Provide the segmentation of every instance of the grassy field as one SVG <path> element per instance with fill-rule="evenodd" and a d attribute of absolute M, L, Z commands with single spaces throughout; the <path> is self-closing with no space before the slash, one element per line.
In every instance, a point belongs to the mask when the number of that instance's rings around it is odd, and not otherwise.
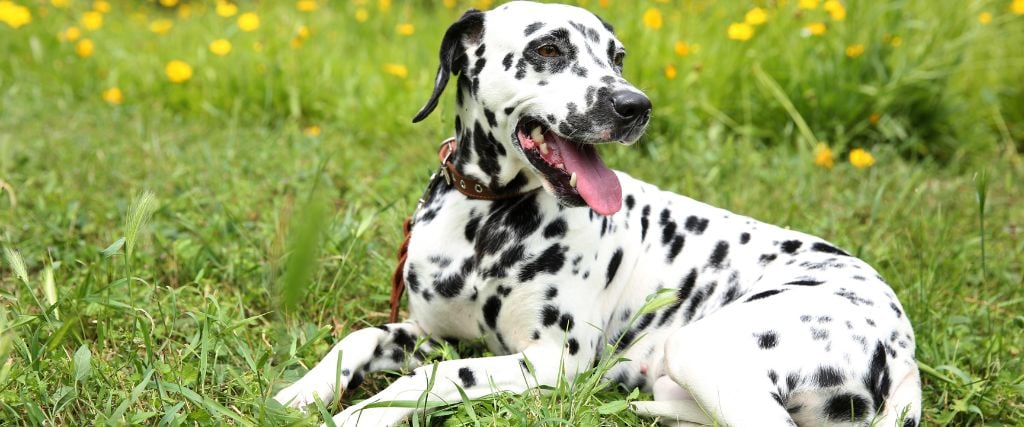
<path fill-rule="evenodd" d="M 0 1 L 0 345 L 0 425 L 167 424 L 319 424 L 320 414 L 304 416 L 267 400 L 274 390 L 297 378 L 346 332 L 387 321 L 389 282 L 402 219 L 410 213 L 433 165 L 435 144 L 452 132 L 451 92 L 431 120 L 414 126 L 409 121 L 430 92 L 440 34 L 466 7 L 493 7 L 492 2 L 359 1 L 203 2 L 153 1 Z M 578 2 L 612 22 L 629 51 L 624 75 L 650 95 L 656 107 L 652 129 L 634 148 L 610 147 L 602 153 L 609 165 L 674 191 L 753 217 L 822 236 L 870 261 L 894 287 L 914 324 L 924 385 L 924 425 L 1024 425 L 1024 163 L 1024 0 L 898 1 L 587 1 Z M 601 382 L 599 368 L 547 394 L 498 395 L 412 420 L 461 424 L 652 425 L 623 409 L 623 402 L 643 397 Z M 388 382 L 382 374 L 345 399 L 362 399 Z M 481 355 L 482 346 L 469 344 L 446 355 Z"/>

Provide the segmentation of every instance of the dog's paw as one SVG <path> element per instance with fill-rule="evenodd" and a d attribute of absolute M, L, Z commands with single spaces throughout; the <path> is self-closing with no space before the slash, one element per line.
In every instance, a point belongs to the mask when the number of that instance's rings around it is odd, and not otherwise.
<path fill-rule="evenodd" d="M 302 379 L 278 392 L 273 399 L 285 406 L 299 409 L 304 411 L 307 406 L 314 404 L 317 396 L 326 405 L 333 399 L 335 390 L 333 385 L 329 383 L 320 381 L 310 381 Z"/>

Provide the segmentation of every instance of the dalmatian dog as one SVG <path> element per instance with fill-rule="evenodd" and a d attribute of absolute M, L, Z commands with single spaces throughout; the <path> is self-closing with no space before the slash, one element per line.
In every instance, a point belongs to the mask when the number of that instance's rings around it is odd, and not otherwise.
<path fill-rule="evenodd" d="M 471 399 L 501 391 L 515 393 L 573 378 L 605 357 L 624 357 L 605 374 L 609 380 L 654 394 L 652 401 L 635 402 L 632 409 L 669 425 L 788 426 L 847 425 L 916 426 L 920 420 L 921 394 L 912 327 L 894 292 L 870 265 L 820 238 L 756 221 L 658 188 L 606 167 L 595 149 L 596 144 L 633 144 L 644 133 L 653 109 L 647 96 L 621 77 L 625 51 L 610 25 L 586 10 L 565 5 L 512 2 L 486 12 L 470 10 L 447 29 L 440 46 L 440 64 L 431 97 L 413 121 L 423 120 L 436 106 L 451 74 L 457 76 L 454 150 L 446 157 L 455 173 L 501 198 L 470 197 L 453 182 L 433 178 L 415 214 L 403 275 L 408 291 L 408 320 L 352 332 L 335 345 L 320 363 L 274 398 L 298 409 L 357 386 L 368 372 L 410 370 L 373 397 L 344 409 L 333 421 L 344 426 L 395 425 L 411 415 L 416 409 L 388 405 L 396 401 L 459 402 L 463 391 Z M 445 340 L 482 339 L 497 356 L 424 363 L 424 356 Z M 640 310 L 659 289 L 677 298 L 653 311 Z"/>

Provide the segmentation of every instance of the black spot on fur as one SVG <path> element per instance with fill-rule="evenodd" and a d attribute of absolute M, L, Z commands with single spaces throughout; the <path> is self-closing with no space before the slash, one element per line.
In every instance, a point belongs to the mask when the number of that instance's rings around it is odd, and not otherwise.
<path fill-rule="evenodd" d="M 569 313 L 563 313 L 560 317 L 558 322 L 559 326 L 562 330 L 567 332 L 571 330 L 574 325 L 574 321 L 573 316 Z"/>
<path fill-rule="evenodd" d="M 419 291 L 420 285 L 419 279 L 416 273 L 414 264 L 410 263 L 407 274 L 406 273 L 405 281 L 408 286 L 410 293 L 416 293 Z"/>
<path fill-rule="evenodd" d="M 667 256 L 667 262 L 671 264 L 679 254 L 684 246 L 685 242 L 685 238 L 682 234 L 678 234 L 673 237 Z"/>
<path fill-rule="evenodd" d="M 606 274 L 606 289 L 613 280 L 619 268 L 623 256 L 623 252 L 621 248 L 618 248 L 613 254 L 609 262 Z"/>
<path fill-rule="evenodd" d="M 899 307 L 895 302 L 890 302 L 890 307 L 895 313 L 898 319 L 902 317 L 902 312 Z"/>
<path fill-rule="evenodd" d="M 556 287 L 552 286 L 546 290 L 545 295 L 545 300 L 551 300 L 555 298 L 558 294 L 558 290 Z"/>
<path fill-rule="evenodd" d="M 709 220 L 705 218 L 698 218 L 695 216 L 688 216 L 685 222 L 685 226 L 686 230 L 699 235 L 705 231 L 709 224 Z"/>
<path fill-rule="evenodd" d="M 781 293 L 785 291 L 784 289 L 772 289 L 774 290 L 769 290 L 757 293 L 748 298 L 745 302 L 749 302 L 765 298 Z"/>
<path fill-rule="evenodd" d="M 497 123 L 495 113 L 490 110 L 486 108 L 484 110 L 484 114 L 489 126 L 493 128 L 497 127 Z"/>
<path fill-rule="evenodd" d="M 808 286 L 817 286 L 825 283 L 821 281 L 806 279 L 808 280 L 799 280 L 785 283 L 785 285 Z"/>
<path fill-rule="evenodd" d="M 356 371 L 358 372 L 353 373 L 348 385 L 348 386 L 345 388 L 349 390 L 357 388 L 362 384 L 364 380 L 364 374 L 360 371 Z"/>
<path fill-rule="evenodd" d="M 577 340 L 575 338 L 571 338 L 567 340 L 568 349 L 570 355 L 574 355 L 578 352 L 579 348 L 579 344 Z"/>
<path fill-rule="evenodd" d="M 843 393 L 832 397 L 827 401 L 823 408 L 824 415 L 831 420 L 837 422 L 844 422 L 857 421 L 866 418 L 868 414 L 868 401 L 863 397 L 858 395 L 847 393 Z"/>
<path fill-rule="evenodd" d="M 531 24 L 530 24 L 525 28 L 524 32 L 524 36 L 529 36 L 534 33 L 545 25 L 543 22 L 535 22 Z"/>
<path fill-rule="evenodd" d="M 909 417 L 904 420 L 903 427 L 917 427 L 918 425 L 917 420 L 911 417 Z"/>
<path fill-rule="evenodd" d="M 739 242 L 741 243 L 739 244 L 745 244 L 749 242 L 750 238 L 750 233 L 744 232 L 745 233 L 741 233 Z"/>
<path fill-rule="evenodd" d="M 778 338 L 777 334 L 773 331 L 768 331 L 764 333 L 756 335 L 758 343 L 759 348 L 764 349 L 770 349 L 775 347 L 778 343 Z"/>
<path fill-rule="evenodd" d="M 467 241 L 471 241 L 475 238 L 482 216 L 475 216 L 468 221 L 465 227 L 464 231 L 464 235 Z"/>
<path fill-rule="evenodd" d="M 520 80 L 524 78 L 526 74 L 527 68 L 527 63 L 524 58 L 520 58 L 516 63 L 516 67 L 517 71 L 514 77 L 518 80 Z"/>
<path fill-rule="evenodd" d="M 641 241 L 644 241 L 648 230 L 649 224 L 650 205 L 646 205 L 642 211 L 642 215 L 640 220 L 641 224 Z"/>
<path fill-rule="evenodd" d="M 845 379 L 843 373 L 837 368 L 829 366 L 820 366 L 814 375 L 814 381 L 821 387 L 832 387 L 841 385 Z"/>
<path fill-rule="evenodd" d="M 507 107 L 503 110 L 505 114 L 506 115 L 511 115 L 514 111 L 514 107 Z"/>
<path fill-rule="evenodd" d="M 875 411 L 882 407 L 883 403 L 888 397 L 890 391 L 891 383 L 887 361 L 885 347 L 881 341 L 878 341 L 870 362 L 868 373 L 863 379 L 864 384 L 871 394 L 873 407 Z"/>
<path fill-rule="evenodd" d="M 542 325 L 546 327 L 553 325 L 557 321 L 559 314 L 559 310 L 555 306 L 549 305 L 545 305 L 542 310 L 541 317 L 542 315 Z"/>
<path fill-rule="evenodd" d="M 773 261 L 777 258 L 777 254 L 764 254 L 760 256 L 759 261 L 762 265 L 767 264 L 772 261 Z"/>
<path fill-rule="evenodd" d="M 476 385 L 476 381 L 475 376 L 471 369 L 467 367 L 463 367 L 458 370 L 458 375 L 461 380 L 463 388 L 468 388 L 472 387 Z"/>
<path fill-rule="evenodd" d="M 510 52 L 504 56 L 502 63 L 505 71 L 508 71 L 511 67 L 513 63 L 513 58 L 514 54 Z"/>
<path fill-rule="evenodd" d="M 489 327 L 493 329 L 496 328 L 496 321 L 502 305 L 501 299 L 497 296 L 493 295 L 486 301 L 482 310 L 484 315 L 485 321 Z"/>
<path fill-rule="evenodd" d="M 565 236 L 567 229 L 567 225 L 566 221 L 562 218 L 558 218 L 550 223 L 544 228 L 543 235 L 546 238 L 557 238 Z"/>
<path fill-rule="evenodd" d="M 723 241 L 719 241 L 713 251 L 709 259 L 708 264 L 713 267 L 717 269 L 722 268 L 722 263 L 728 254 L 729 246 L 727 242 Z"/>
<path fill-rule="evenodd" d="M 802 246 L 802 242 L 797 240 L 786 240 L 781 245 L 782 251 L 789 254 L 793 254 Z"/>
<path fill-rule="evenodd" d="M 635 198 L 631 195 L 627 195 L 625 199 L 624 199 L 627 209 L 627 210 L 631 210 L 634 208 L 635 204 Z"/>
<path fill-rule="evenodd" d="M 537 274 L 544 273 L 554 274 L 561 270 L 565 262 L 565 248 L 557 244 L 553 244 L 544 251 L 544 252 L 522 267 L 519 274 L 519 282 L 527 282 L 533 279 Z"/>
<path fill-rule="evenodd" d="M 774 370 L 769 370 L 768 375 L 769 379 L 771 380 L 773 384 L 777 384 L 778 382 L 778 373 Z"/>
<path fill-rule="evenodd" d="M 849 254 L 831 245 L 819 242 L 815 243 L 811 246 L 811 250 L 814 251 L 834 254 L 844 256 L 850 256 Z"/>
<path fill-rule="evenodd" d="M 677 300 L 664 309 L 662 316 L 658 324 L 659 327 L 665 325 L 675 313 L 689 297 L 695 287 L 697 276 L 697 271 L 694 267 L 681 281 L 677 293 Z"/>

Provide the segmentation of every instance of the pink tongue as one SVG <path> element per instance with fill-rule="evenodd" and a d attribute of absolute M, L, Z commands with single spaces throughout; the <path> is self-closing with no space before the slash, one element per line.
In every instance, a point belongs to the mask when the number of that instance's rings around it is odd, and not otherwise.
<path fill-rule="evenodd" d="M 621 186 L 615 173 L 604 164 L 593 146 L 576 147 L 572 142 L 559 140 L 559 150 L 567 170 L 577 174 L 577 190 L 586 203 L 597 213 L 606 216 L 612 215 L 620 210 L 622 202 Z"/>

